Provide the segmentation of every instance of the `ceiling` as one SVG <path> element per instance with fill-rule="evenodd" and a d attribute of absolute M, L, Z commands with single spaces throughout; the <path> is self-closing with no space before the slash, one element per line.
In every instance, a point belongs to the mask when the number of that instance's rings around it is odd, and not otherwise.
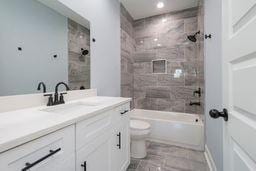
<path fill-rule="evenodd" d="M 200 0 L 120 0 L 121 2 L 135 20 L 152 16 L 170 12 L 177 11 L 181 10 L 198 6 L 198 1 Z M 162 9 L 158 9 L 156 6 L 159 1 L 163 2 L 165 5 Z"/>

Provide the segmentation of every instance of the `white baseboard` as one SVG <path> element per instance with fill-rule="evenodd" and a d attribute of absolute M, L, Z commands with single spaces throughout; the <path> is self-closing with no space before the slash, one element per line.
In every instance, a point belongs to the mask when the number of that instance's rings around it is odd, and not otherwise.
<path fill-rule="evenodd" d="M 217 169 L 214 161 L 208 147 L 207 146 L 206 144 L 205 146 L 205 150 L 204 154 L 206 158 L 210 171 L 217 171 Z"/>

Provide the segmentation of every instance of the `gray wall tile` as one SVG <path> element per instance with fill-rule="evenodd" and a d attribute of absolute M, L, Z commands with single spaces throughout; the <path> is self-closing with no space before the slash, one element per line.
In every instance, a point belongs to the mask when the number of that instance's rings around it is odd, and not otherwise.
<path fill-rule="evenodd" d="M 186 10 L 151 17 L 134 21 L 132 21 L 130 16 L 126 10 L 121 8 L 121 23 L 123 23 L 121 27 L 122 37 L 122 77 L 127 77 L 122 79 L 122 96 L 129 96 L 134 98 L 134 107 L 141 109 L 181 112 L 194 113 L 203 113 L 203 107 L 193 106 L 189 106 L 190 101 L 204 101 L 204 95 L 200 98 L 193 96 L 193 92 L 199 87 L 204 88 L 204 69 L 203 36 L 198 36 L 198 43 L 190 42 L 186 36 L 193 34 L 199 30 L 203 33 L 203 23 L 201 13 L 198 8 L 194 8 Z M 167 63 L 167 74 L 153 73 L 153 69 L 152 60 L 160 60 L 165 59 Z M 163 64 L 155 69 L 163 71 Z M 181 70 L 182 71 L 178 77 L 177 72 Z M 166 22 L 161 21 L 165 18 Z"/>

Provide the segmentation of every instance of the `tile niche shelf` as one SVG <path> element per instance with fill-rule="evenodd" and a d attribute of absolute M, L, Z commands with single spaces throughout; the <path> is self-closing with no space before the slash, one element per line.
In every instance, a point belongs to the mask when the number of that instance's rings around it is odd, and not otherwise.
<path fill-rule="evenodd" d="M 166 74 L 167 72 L 167 61 L 164 59 L 159 59 L 155 60 L 152 60 L 152 70 L 153 74 Z"/>

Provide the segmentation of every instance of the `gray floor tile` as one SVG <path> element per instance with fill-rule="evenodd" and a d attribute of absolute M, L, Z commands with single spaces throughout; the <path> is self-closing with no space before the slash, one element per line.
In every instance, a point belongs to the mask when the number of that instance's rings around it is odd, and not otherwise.
<path fill-rule="evenodd" d="M 162 166 L 163 165 L 165 161 L 165 157 L 159 154 L 159 155 L 148 154 L 146 158 L 140 160 L 142 161 L 140 162 L 144 161 L 151 164 L 158 166 Z"/>
<path fill-rule="evenodd" d="M 145 161 L 141 161 L 140 164 L 139 164 L 137 169 L 135 170 L 138 171 L 161 171 L 162 166 L 151 162 Z"/>
<path fill-rule="evenodd" d="M 128 169 L 130 171 L 137 169 L 138 166 L 140 162 L 140 160 L 133 159 L 132 158 L 129 166 Z"/>
<path fill-rule="evenodd" d="M 184 158 L 177 157 L 173 157 L 169 156 L 166 160 L 165 165 L 166 167 L 175 168 L 181 170 L 192 170 L 192 163 L 188 160 Z"/>
<path fill-rule="evenodd" d="M 131 163 L 127 171 L 209 171 L 209 169 L 203 152 L 188 149 L 169 145 L 160 143 L 150 142 L 149 141 L 148 150 L 147 148 L 148 156 L 143 159 L 131 159 Z"/>

